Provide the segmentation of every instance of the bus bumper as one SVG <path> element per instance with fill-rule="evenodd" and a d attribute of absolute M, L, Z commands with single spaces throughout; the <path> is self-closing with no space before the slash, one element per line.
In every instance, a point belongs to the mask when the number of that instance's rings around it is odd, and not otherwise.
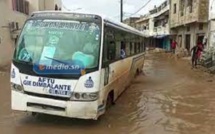
<path fill-rule="evenodd" d="M 52 99 L 39 97 L 27 95 L 20 92 L 14 91 L 12 91 L 12 110 L 22 111 L 29 112 L 41 113 L 45 114 L 54 115 L 65 117 L 75 118 L 84 119 L 92 119 L 97 120 L 98 116 L 98 102 L 96 101 L 89 102 L 71 101 L 65 101 Z"/>

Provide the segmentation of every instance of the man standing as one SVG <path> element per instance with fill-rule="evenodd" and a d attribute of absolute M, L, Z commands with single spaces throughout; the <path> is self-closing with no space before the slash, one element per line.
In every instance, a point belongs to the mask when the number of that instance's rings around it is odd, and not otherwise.
<path fill-rule="evenodd" d="M 174 39 L 171 44 L 172 53 L 175 54 L 175 51 L 177 43 Z"/>

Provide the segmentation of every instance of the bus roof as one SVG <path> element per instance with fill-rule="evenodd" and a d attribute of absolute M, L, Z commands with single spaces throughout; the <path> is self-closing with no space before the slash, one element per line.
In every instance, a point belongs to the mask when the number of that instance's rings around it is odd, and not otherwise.
<path fill-rule="evenodd" d="M 110 25 L 115 27 L 116 28 L 129 32 L 133 33 L 134 34 L 138 34 L 140 36 L 146 37 L 143 33 L 138 30 L 123 23 L 115 21 L 111 19 L 104 15 L 99 14 L 83 13 L 78 12 L 62 11 L 35 11 L 37 12 L 33 12 L 31 16 L 35 15 L 36 14 L 52 13 L 56 13 L 69 14 L 75 13 L 80 14 L 95 15 L 100 16 L 104 21 L 106 23 Z"/>

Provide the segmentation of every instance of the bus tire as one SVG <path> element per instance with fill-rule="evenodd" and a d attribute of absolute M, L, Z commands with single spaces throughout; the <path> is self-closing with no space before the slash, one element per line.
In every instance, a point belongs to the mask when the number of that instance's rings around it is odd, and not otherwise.
<path fill-rule="evenodd" d="M 33 112 L 31 113 L 32 117 L 35 117 L 39 114 L 37 113 Z"/>
<path fill-rule="evenodd" d="M 35 118 L 39 118 L 45 114 L 35 112 L 31 112 L 31 116 Z"/>
<path fill-rule="evenodd" d="M 136 72 L 135 77 L 137 77 L 140 73 L 139 69 L 137 69 Z"/>
<path fill-rule="evenodd" d="M 109 92 L 106 102 L 106 110 L 108 110 L 114 103 L 114 91 L 112 90 L 113 91 Z"/>

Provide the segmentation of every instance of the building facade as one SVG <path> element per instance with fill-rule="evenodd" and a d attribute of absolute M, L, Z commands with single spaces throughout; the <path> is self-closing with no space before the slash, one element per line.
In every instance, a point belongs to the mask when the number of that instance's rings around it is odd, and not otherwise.
<path fill-rule="evenodd" d="M 189 53 L 193 46 L 194 46 L 199 42 L 205 43 L 205 41 L 208 35 L 207 36 L 208 28 L 208 20 L 209 12 L 208 14 L 209 1 L 207 0 L 170 0 L 170 25 L 172 38 L 177 42 L 178 46 L 176 47 L 186 49 Z"/>
<path fill-rule="evenodd" d="M 142 31 L 146 36 L 150 37 L 148 45 L 149 44 L 154 47 L 157 47 L 162 48 L 168 50 L 170 50 L 170 45 L 169 36 L 170 32 L 169 23 L 169 8 L 170 10 L 169 0 L 167 0 L 157 7 L 154 7 L 154 9 L 150 10 L 149 13 L 143 16 L 137 21 L 136 22 L 138 30 Z"/>
<path fill-rule="evenodd" d="M 60 10 L 61 8 L 61 0 L 0 0 L 0 50 L 0 66 L 8 65 L 10 63 L 14 49 L 16 40 L 17 40 L 20 30 L 22 27 L 25 21 L 30 14 L 35 11 L 48 10 L 56 10 L 54 9 Z"/>
<path fill-rule="evenodd" d="M 140 17 L 130 17 L 128 18 L 124 20 L 123 19 L 123 23 L 128 25 L 132 27 L 137 29 L 137 26 L 136 21 L 140 19 Z"/>

